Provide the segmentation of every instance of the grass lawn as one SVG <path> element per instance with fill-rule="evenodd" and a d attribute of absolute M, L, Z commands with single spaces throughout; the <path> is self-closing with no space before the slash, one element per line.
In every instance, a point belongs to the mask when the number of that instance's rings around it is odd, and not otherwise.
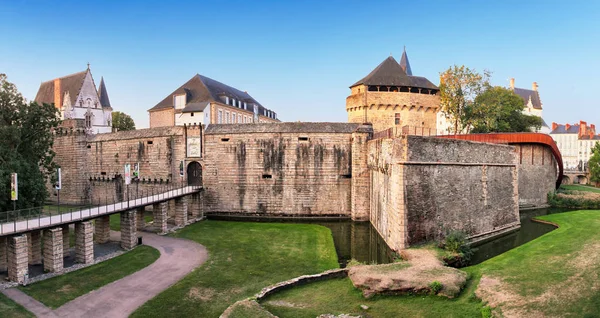
<path fill-rule="evenodd" d="M 339 267 L 330 230 L 321 226 L 305 224 L 261 223 L 214 221 L 209 220 L 191 225 L 176 233 L 175 236 L 190 239 L 206 246 L 209 251 L 209 260 L 176 284 L 142 306 L 131 316 L 136 317 L 218 317 L 230 304 L 253 295 L 268 285 L 305 274 L 312 274 Z"/>
<path fill-rule="evenodd" d="M 120 231 L 120 213 L 116 213 L 111 215 L 110 216 L 110 226 L 111 230 L 116 231 Z M 145 211 L 144 216 L 145 222 L 147 223 L 152 221 L 153 220 L 153 216 L 152 211 Z"/>
<path fill-rule="evenodd" d="M 592 187 L 594 186 L 582 185 L 573 184 L 571 185 L 561 185 L 561 188 L 567 190 L 584 191 L 591 192 L 595 192 L 600 193 L 600 188 Z"/>
<path fill-rule="evenodd" d="M 11 300 L 11 299 L 0 293 L 0 317 L 11 318 L 15 318 L 36 317 L 20 305 Z"/>
<path fill-rule="evenodd" d="M 109 260 L 72 272 L 23 287 L 19 287 L 19 289 L 51 308 L 55 309 L 68 302 L 78 297 L 131 274 L 149 265 L 159 258 L 160 254 L 158 250 L 148 246 L 142 245 L 129 252 Z"/>
<path fill-rule="evenodd" d="M 325 313 L 365 313 L 372 317 L 396 317 L 400 316 L 435 317 L 481 317 L 481 312 L 486 310 L 474 294 L 477 287 L 487 292 L 487 298 L 500 308 L 505 316 L 521 316 L 525 317 L 556 316 L 597 317 L 600 312 L 600 216 L 600 211 L 587 210 L 542 216 L 538 218 L 558 224 L 559 228 L 523 245 L 475 266 L 464 269 L 472 276 L 465 291 L 454 300 L 431 296 L 380 296 L 366 301 L 348 279 L 339 279 L 315 283 L 292 289 L 273 295 L 263 302 L 263 306 L 279 317 L 312 317 Z M 367 311 L 361 311 L 360 304 L 370 306 Z"/>

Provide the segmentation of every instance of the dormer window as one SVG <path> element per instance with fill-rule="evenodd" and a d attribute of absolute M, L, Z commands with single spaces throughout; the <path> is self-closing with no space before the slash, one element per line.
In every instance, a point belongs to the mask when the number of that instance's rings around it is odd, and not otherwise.
<path fill-rule="evenodd" d="M 247 110 L 247 104 L 245 101 L 243 104 L 244 109 Z"/>
<path fill-rule="evenodd" d="M 235 100 L 233 97 L 232 100 L 231 106 L 235 106 L 236 101 Z"/>
<path fill-rule="evenodd" d="M 225 104 L 229 105 L 229 97 L 227 96 L 223 97 L 225 98 Z"/>
<path fill-rule="evenodd" d="M 186 95 L 184 94 L 180 94 L 182 95 L 175 95 L 174 98 L 174 105 L 175 109 L 182 109 L 185 107 L 186 101 Z"/>

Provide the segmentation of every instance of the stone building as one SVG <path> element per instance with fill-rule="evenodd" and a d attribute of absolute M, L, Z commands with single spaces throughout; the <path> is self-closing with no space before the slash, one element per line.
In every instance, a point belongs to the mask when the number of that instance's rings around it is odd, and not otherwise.
<path fill-rule="evenodd" d="M 112 109 L 103 77 L 97 90 L 88 63 L 88 68 L 84 71 L 47 81 L 42 83 L 35 98 L 35 102 L 39 104 L 45 103 L 50 104 L 54 104 L 60 111 L 60 115 L 61 119 L 79 119 L 84 121 L 85 127 L 89 133 L 107 133 L 112 131 Z"/>
<path fill-rule="evenodd" d="M 534 115 L 542 118 L 542 126 L 537 132 L 549 134 L 551 130 L 550 128 L 543 119 L 543 104 L 540 97 L 538 90 L 538 86 L 537 82 L 532 82 L 532 90 L 521 88 L 515 87 L 515 79 L 511 77 L 510 82 L 510 88 L 514 93 L 518 95 L 523 99 L 525 106 L 523 113 L 529 115 Z"/>
<path fill-rule="evenodd" d="M 563 163 L 566 170 L 584 170 L 592 154 L 591 149 L 598 142 L 600 142 L 600 135 L 596 135 L 595 124 L 588 125 L 585 121 L 581 121 L 578 123 L 573 125 L 552 123 L 552 130 L 549 135 L 554 139 L 563 157 Z"/>
<path fill-rule="evenodd" d="M 371 123 L 375 132 L 393 128 L 412 134 L 435 135 L 436 129 L 436 116 L 440 105 L 439 88 L 424 77 L 413 76 L 405 50 L 399 64 L 391 55 L 365 77 L 350 86 L 351 93 L 346 100 L 346 109 L 348 113 L 348 121 L 352 123 Z"/>
<path fill-rule="evenodd" d="M 247 93 L 202 75 L 196 74 L 195 76 L 171 93 L 155 106 L 148 110 L 150 119 L 150 128 L 168 126 L 194 125 L 194 124 L 207 126 L 212 123 L 227 124 L 263 123 L 278 122 L 277 113 L 263 106 Z"/>

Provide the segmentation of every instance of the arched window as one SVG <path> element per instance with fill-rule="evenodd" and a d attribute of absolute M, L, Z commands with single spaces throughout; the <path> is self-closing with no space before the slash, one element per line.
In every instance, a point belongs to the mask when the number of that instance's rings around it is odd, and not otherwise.
<path fill-rule="evenodd" d="M 92 114 L 88 112 L 88 113 L 85 114 L 85 124 L 86 128 L 91 128 L 92 126 Z"/>

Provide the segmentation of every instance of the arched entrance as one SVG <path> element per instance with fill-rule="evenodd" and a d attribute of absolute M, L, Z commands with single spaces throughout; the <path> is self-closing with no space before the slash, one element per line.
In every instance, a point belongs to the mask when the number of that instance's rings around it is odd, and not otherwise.
<path fill-rule="evenodd" d="M 587 177 L 584 175 L 578 175 L 577 178 L 577 183 L 580 184 L 587 184 Z"/>
<path fill-rule="evenodd" d="M 187 169 L 187 179 L 188 185 L 195 186 L 201 186 L 202 184 L 202 169 L 201 165 L 197 162 L 193 161 L 188 164 Z"/>
<path fill-rule="evenodd" d="M 571 178 L 568 176 L 564 175 L 562 179 L 562 183 L 560 184 L 567 185 L 572 184 Z"/>

